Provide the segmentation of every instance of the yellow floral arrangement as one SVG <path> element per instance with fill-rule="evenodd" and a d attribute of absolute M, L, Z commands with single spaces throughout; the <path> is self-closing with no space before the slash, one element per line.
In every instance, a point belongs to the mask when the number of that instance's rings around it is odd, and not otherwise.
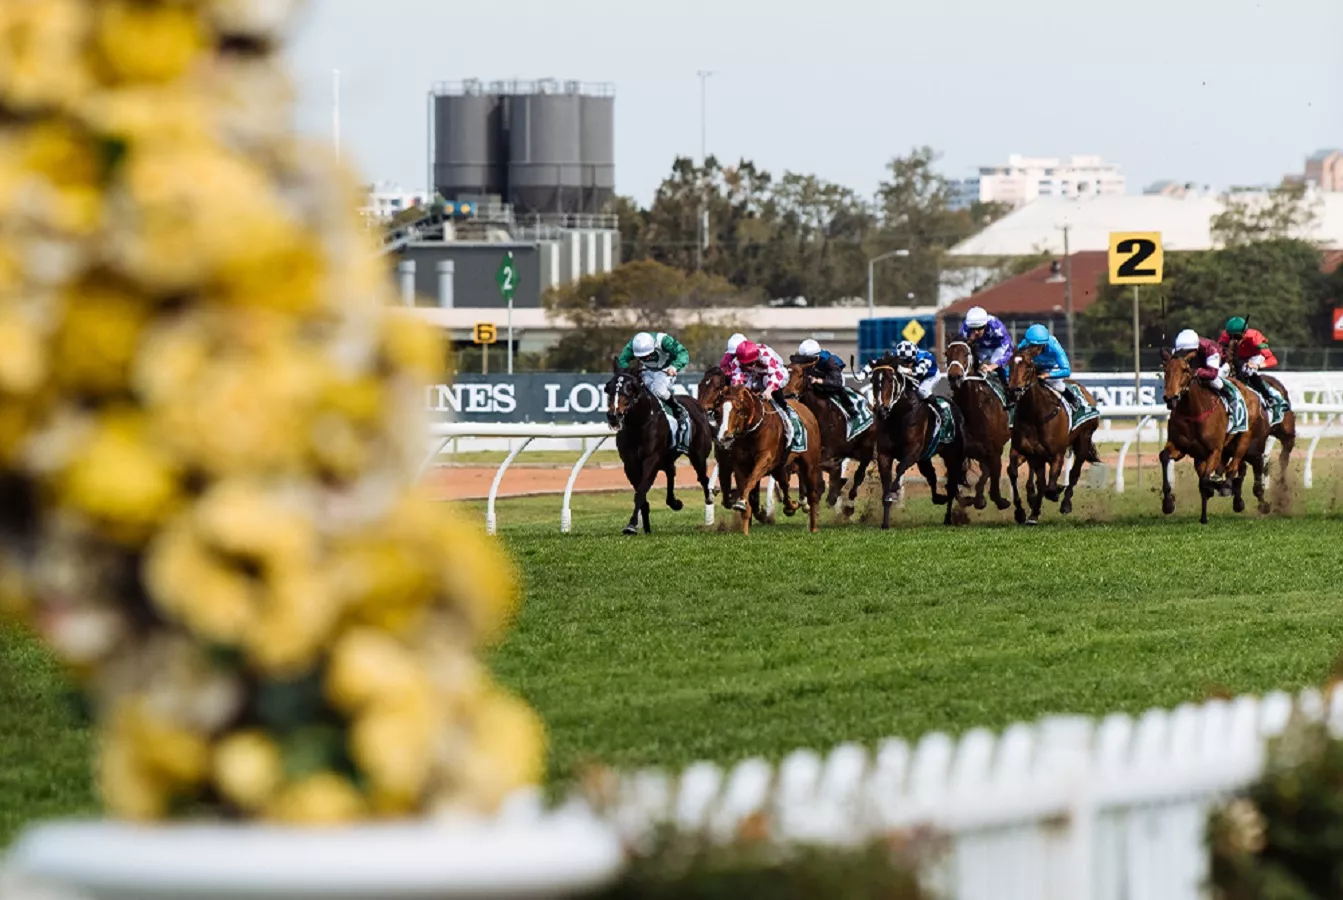
<path fill-rule="evenodd" d="M 475 654 L 505 630 L 519 598 L 514 570 L 490 538 L 415 492 L 415 463 L 425 449 L 421 386 L 442 370 L 445 349 L 431 331 L 392 309 L 390 280 L 356 220 L 357 185 L 330 155 L 291 133 L 292 90 L 276 54 L 299 8 L 297 0 L 5 0 L 0 5 L 0 532 L 0 608 L 29 625 L 68 667 L 91 703 L 98 729 L 98 785 L 112 815 L 141 820 L 200 815 L 306 824 L 489 811 L 508 793 L 541 778 L 545 735 L 531 708 L 493 683 Z"/>

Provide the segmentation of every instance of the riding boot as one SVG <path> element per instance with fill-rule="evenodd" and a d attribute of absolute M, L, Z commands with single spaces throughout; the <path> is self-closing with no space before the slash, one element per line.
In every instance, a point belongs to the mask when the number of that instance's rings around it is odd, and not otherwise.
<path fill-rule="evenodd" d="M 853 404 L 852 399 L 846 390 L 841 389 L 834 395 L 838 401 L 845 414 L 849 419 L 856 419 L 858 414 Z"/>

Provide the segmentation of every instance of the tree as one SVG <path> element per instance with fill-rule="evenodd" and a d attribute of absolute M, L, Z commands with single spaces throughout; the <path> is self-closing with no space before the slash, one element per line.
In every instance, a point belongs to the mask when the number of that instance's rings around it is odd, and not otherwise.
<path fill-rule="evenodd" d="M 688 273 L 652 260 L 637 260 L 620 265 L 609 272 L 586 276 L 575 283 L 549 290 L 543 299 L 550 318 L 564 320 L 573 327 L 551 351 L 545 364 L 556 370 L 598 371 L 609 368 L 612 356 L 617 355 L 634 333 L 642 330 L 674 333 L 690 351 L 693 365 L 704 366 L 716 362 L 728 335 L 741 327 L 734 317 L 716 311 L 741 305 L 750 299 L 723 278 L 702 273 Z"/>
<path fill-rule="evenodd" d="M 1224 210 L 1212 218 L 1211 231 L 1214 242 L 1224 247 L 1232 247 L 1260 241 L 1301 237 L 1318 217 L 1318 203 L 1308 196 L 1305 182 L 1288 181 L 1266 192 L 1233 191 L 1223 195 Z"/>

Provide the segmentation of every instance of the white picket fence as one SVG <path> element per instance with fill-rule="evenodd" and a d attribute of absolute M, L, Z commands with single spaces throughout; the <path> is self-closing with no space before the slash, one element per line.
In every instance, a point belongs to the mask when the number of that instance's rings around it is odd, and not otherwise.
<path fill-rule="evenodd" d="M 606 814 L 630 843 L 646 838 L 659 823 L 671 823 L 728 841 L 748 821 L 764 821 L 780 839 L 843 845 L 907 830 L 928 829 L 947 838 L 948 849 L 928 874 L 928 886 L 950 900 L 1200 900 L 1206 898 L 1210 856 L 1205 841 L 1207 817 L 1214 806 L 1262 772 L 1267 738 L 1281 733 L 1294 709 L 1317 720 L 1326 715 L 1336 734 L 1343 725 L 1343 693 L 1333 696 L 1329 709 L 1318 690 L 1292 696 L 1282 693 L 1150 711 L 1137 718 L 1114 714 L 1099 721 L 1068 716 L 1012 726 L 999 735 L 978 728 L 956 740 L 936 732 L 912 744 L 890 739 L 870 753 L 858 745 L 844 744 L 823 757 L 809 750 L 796 751 L 776 766 L 755 758 L 726 769 L 702 762 L 674 775 L 653 769 L 615 776 L 604 792 Z"/>
<path fill-rule="evenodd" d="M 579 474 L 590 458 L 615 432 L 605 424 L 485 423 L 448 422 L 431 424 L 429 448 L 420 468 L 421 475 L 456 441 L 463 438 L 510 439 L 511 447 L 496 472 L 487 498 L 486 527 L 490 535 L 497 531 L 497 497 L 504 475 L 518 456 L 537 440 L 583 440 L 584 449 L 572 468 L 561 500 L 560 529 L 567 534 L 572 528 L 572 494 Z M 1170 415 L 1164 406 L 1102 406 L 1101 417 L 1108 427 L 1117 421 L 1134 422 L 1135 426 L 1124 429 L 1105 428 L 1097 432 L 1098 439 L 1121 444 L 1113 481 L 1115 492 L 1123 493 L 1126 487 L 1124 470 L 1131 448 L 1145 441 L 1154 445 L 1161 439 L 1158 427 Z M 1298 439 L 1309 438 L 1303 475 L 1303 487 L 1313 488 L 1314 460 L 1319 443 L 1343 414 L 1343 402 L 1305 402 L 1294 405 L 1298 418 Z M 773 512 L 774 493 L 771 480 L 764 491 L 767 511 Z M 713 525 L 715 508 L 711 505 L 705 508 L 705 523 Z M 716 483 L 716 467 L 710 481 Z M 1270 438 L 1270 452 L 1274 450 L 1274 441 Z"/>

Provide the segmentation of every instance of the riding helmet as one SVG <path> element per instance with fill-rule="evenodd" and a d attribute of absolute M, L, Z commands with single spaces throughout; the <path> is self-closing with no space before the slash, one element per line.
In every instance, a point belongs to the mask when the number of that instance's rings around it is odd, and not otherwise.
<path fill-rule="evenodd" d="M 737 347 L 735 351 L 735 357 L 740 364 L 747 365 L 754 363 L 760 358 L 760 351 L 758 345 L 749 340 L 743 340 Z"/>
<path fill-rule="evenodd" d="M 1050 337 L 1049 330 L 1042 324 L 1034 324 L 1027 329 L 1024 336 L 1026 343 L 1032 345 L 1043 345 L 1048 344 Z"/>
<path fill-rule="evenodd" d="M 1244 317 L 1236 316 L 1231 318 L 1226 322 L 1225 329 L 1230 337 L 1237 338 L 1243 336 L 1247 327 L 1247 322 Z"/>

